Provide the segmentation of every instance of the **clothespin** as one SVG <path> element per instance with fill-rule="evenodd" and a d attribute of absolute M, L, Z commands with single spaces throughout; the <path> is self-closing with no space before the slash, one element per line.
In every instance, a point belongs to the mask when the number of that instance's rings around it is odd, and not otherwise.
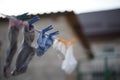
<path fill-rule="evenodd" d="M 30 25 L 36 22 L 40 19 L 39 16 L 37 16 L 33 17 L 30 21 L 29 19 L 28 23 Z"/>
<path fill-rule="evenodd" d="M 46 44 L 43 44 L 43 40 L 42 41 L 43 37 L 45 37 L 47 34 L 44 33 L 52 29 L 53 29 L 52 25 L 49 26 L 48 27 L 43 29 L 39 31 L 37 31 L 39 34 L 39 36 L 37 40 L 38 46 L 40 44 L 41 46 L 42 44 L 44 45 Z"/>
<path fill-rule="evenodd" d="M 39 31 L 40 30 L 35 30 L 36 32 L 41 33 L 41 31 L 44 35 L 45 33 L 46 32 L 52 29 L 53 29 L 52 25 L 51 25 L 47 27 Z"/>
<path fill-rule="evenodd" d="M 76 38 L 73 38 L 69 41 L 66 40 L 66 39 L 58 37 L 58 39 L 57 37 L 58 41 L 62 42 L 66 47 L 68 47 L 76 42 Z"/>
<path fill-rule="evenodd" d="M 40 33 L 39 36 L 38 40 L 37 41 L 41 46 L 45 46 L 46 42 L 53 41 L 54 41 L 53 36 L 60 34 L 59 33 L 59 31 L 55 31 L 55 32 L 48 34 L 46 34 L 44 33 L 52 29 L 53 29 L 52 25 L 51 25 L 46 28 L 42 30 L 41 29 L 41 33 L 39 32 Z M 44 38 L 44 42 L 43 40 Z M 52 42 L 52 44 L 53 44 L 53 43 Z"/>
<path fill-rule="evenodd" d="M 55 31 L 55 32 L 49 34 L 49 37 L 52 38 L 54 36 L 59 34 L 59 31 Z"/>
<path fill-rule="evenodd" d="M 40 56 L 44 54 L 53 44 L 54 38 L 52 37 L 60 33 L 58 32 L 60 31 L 55 31 L 55 32 L 48 34 L 46 34 L 44 33 L 52 29 L 53 29 L 52 25 L 51 25 L 49 26 L 48 27 L 43 29 L 44 30 L 36 31 L 39 32 L 39 37 L 38 35 L 37 43 L 38 45 L 36 51 L 37 49 L 37 56 Z"/>
<path fill-rule="evenodd" d="M 54 40 L 54 36 L 59 34 L 59 31 L 55 31 L 55 32 L 49 34 L 47 39 L 46 40 L 44 44 L 46 45 L 45 50 L 46 52 L 47 50 L 48 49 L 53 45 Z"/>

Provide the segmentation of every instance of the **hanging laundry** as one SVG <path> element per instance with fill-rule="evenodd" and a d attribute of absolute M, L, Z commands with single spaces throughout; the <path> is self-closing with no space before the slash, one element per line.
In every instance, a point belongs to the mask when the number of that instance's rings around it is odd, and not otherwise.
<path fill-rule="evenodd" d="M 69 46 L 66 52 L 65 59 L 64 59 L 62 64 L 62 68 L 67 74 L 71 74 L 75 69 L 77 65 L 77 62 L 73 54 L 73 45 Z"/>
<path fill-rule="evenodd" d="M 23 26 L 23 21 L 19 19 L 18 19 L 14 16 L 6 16 L 9 20 L 9 28 L 8 33 L 9 45 L 7 50 L 7 54 L 4 67 L 4 71 L 3 69 L 4 73 L 3 71 L 5 77 L 7 77 L 5 78 L 9 77 L 10 67 L 11 63 L 17 49 L 17 41 L 19 33 L 19 31 L 24 25 Z M 22 18 L 22 15 L 18 15 L 21 16 Z"/>
<path fill-rule="evenodd" d="M 7 54 L 4 67 L 3 70 L 4 75 L 6 78 L 10 77 L 10 66 L 12 62 L 12 60 L 16 52 L 17 48 L 17 41 L 20 29 L 25 26 L 24 22 L 25 23 L 24 21 L 21 21 L 25 19 L 23 18 L 27 18 L 24 16 L 28 14 L 23 14 L 18 16 L 22 17 L 21 18 L 22 20 L 20 20 L 20 17 L 18 20 L 15 16 L 6 16 L 9 20 L 9 28 L 8 32 L 9 30 L 8 34 L 9 44 L 7 51 Z M 33 24 L 33 20 L 32 18 L 32 22 Z M 36 19 L 39 17 L 35 18 Z"/>
<path fill-rule="evenodd" d="M 36 50 L 37 56 L 41 56 L 53 45 L 54 37 L 54 36 L 59 34 L 59 31 L 56 31 L 52 33 L 48 34 L 46 34 L 46 32 L 52 29 L 53 29 L 52 25 L 51 25 L 46 28 L 40 31 L 39 32 L 38 30 L 39 34 L 37 41 L 37 45 L 38 44 L 36 48 Z"/>
<path fill-rule="evenodd" d="M 30 20 L 31 21 L 25 22 L 24 33 L 24 39 L 21 50 L 20 51 L 16 61 L 16 68 L 10 73 L 14 76 L 19 75 L 26 72 L 28 65 L 32 59 L 35 54 L 35 49 L 36 48 L 32 47 L 32 42 L 34 41 L 35 35 L 34 26 L 32 24 L 40 19 L 38 18 L 40 17 L 36 16 L 35 17 Z"/>
<path fill-rule="evenodd" d="M 15 76 L 26 72 L 28 65 L 31 60 L 35 54 L 35 48 L 31 46 L 31 45 L 33 41 L 35 36 L 34 27 L 35 26 L 27 24 L 24 29 L 24 41 L 22 45 L 21 51 L 20 51 L 16 61 L 16 66 L 15 70 L 12 71 L 12 75 Z"/>
<path fill-rule="evenodd" d="M 63 60 L 61 68 L 63 69 L 61 70 L 64 70 L 67 74 L 71 74 L 75 69 L 77 65 L 77 61 L 74 56 L 73 53 L 73 44 L 75 43 L 75 39 L 73 39 L 69 41 L 66 40 L 62 38 L 58 38 L 54 41 L 53 46 L 53 48 L 56 49 L 56 50 L 61 52 L 62 54 L 62 60 Z M 59 55 L 61 56 L 60 53 Z"/>

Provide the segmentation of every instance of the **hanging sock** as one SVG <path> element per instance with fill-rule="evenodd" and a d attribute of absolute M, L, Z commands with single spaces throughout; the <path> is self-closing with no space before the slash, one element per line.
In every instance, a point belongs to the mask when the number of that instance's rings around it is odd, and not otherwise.
<path fill-rule="evenodd" d="M 8 33 L 9 45 L 7 50 L 7 54 L 4 67 L 3 69 L 3 73 L 6 78 L 10 77 L 9 73 L 10 75 L 9 71 L 10 73 L 10 66 L 13 58 L 16 52 L 17 48 L 17 41 L 19 33 L 19 31 L 22 27 L 23 25 L 24 27 L 23 22 L 23 21 L 19 19 L 15 18 L 17 17 L 11 16 L 7 16 L 7 17 L 9 20 L 9 28 Z"/>
<path fill-rule="evenodd" d="M 36 21 L 35 19 L 37 18 L 35 16 L 34 18 L 27 22 L 25 22 L 24 33 L 24 41 L 22 45 L 22 47 L 20 51 L 18 56 L 17 57 L 16 64 L 16 68 L 10 73 L 14 76 L 19 75 L 26 72 L 28 65 L 32 59 L 35 54 L 35 49 L 36 48 L 32 47 L 32 42 L 34 41 L 35 35 L 34 26 L 32 24 L 37 21 L 38 21 L 38 16 Z M 31 24 L 30 22 L 31 20 Z"/>
<path fill-rule="evenodd" d="M 8 34 L 9 44 L 7 51 L 7 54 L 4 67 L 3 69 L 3 73 L 6 78 L 10 77 L 10 66 L 12 62 L 12 60 L 16 52 L 17 48 L 17 41 L 20 29 L 26 25 L 24 21 L 20 20 L 20 18 L 18 19 L 14 16 L 6 16 L 9 20 L 9 30 Z M 22 15 L 18 15 L 22 17 L 21 19 L 23 19 L 25 18 L 21 16 L 23 16 L 23 13 Z M 34 23 L 33 20 L 32 23 Z M 24 15 L 25 17 L 25 14 Z"/>
<path fill-rule="evenodd" d="M 62 38 L 58 38 L 54 41 L 53 46 L 53 48 L 56 49 L 56 50 L 61 52 L 63 54 L 60 55 L 61 54 L 57 54 L 63 59 L 61 60 L 63 60 L 61 68 L 63 69 L 61 70 L 64 70 L 67 74 L 71 74 L 75 69 L 77 65 L 77 61 L 74 56 L 73 53 L 73 44 L 74 44 L 76 40 L 74 39 L 73 39 L 69 41 L 66 40 Z M 60 56 L 62 55 L 63 56 L 62 57 Z"/>
<path fill-rule="evenodd" d="M 46 34 L 46 32 L 52 29 L 53 29 L 52 25 L 51 25 L 46 28 L 40 31 L 39 30 L 39 35 L 37 40 L 37 44 L 38 44 L 36 48 L 36 50 L 37 56 L 41 56 L 53 45 L 54 37 L 54 36 L 59 34 L 59 31 L 56 31 L 52 33 L 48 34 Z"/>
<path fill-rule="evenodd" d="M 19 75 L 26 72 L 28 65 L 35 54 L 35 48 L 31 46 L 31 45 L 33 41 L 35 36 L 34 27 L 33 25 L 29 25 L 29 24 L 25 26 L 24 31 L 24 41 L 22 45 L 22 47 L 17 58 L 16 63 L 16 68 L 12 71 L 12 75 L 14 76 Z"/>

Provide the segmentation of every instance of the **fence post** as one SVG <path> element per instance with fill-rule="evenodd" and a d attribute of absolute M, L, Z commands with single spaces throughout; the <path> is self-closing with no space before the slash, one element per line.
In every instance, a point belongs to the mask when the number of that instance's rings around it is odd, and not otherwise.
<path fill-rule="evenodd" d="M 106 57 L 105 56 L 104 61 L 105 73 L 104 74 L 105 80 L 110 80 L 111 73 L 110 72 L 108 65 L 108 58 Z"/>

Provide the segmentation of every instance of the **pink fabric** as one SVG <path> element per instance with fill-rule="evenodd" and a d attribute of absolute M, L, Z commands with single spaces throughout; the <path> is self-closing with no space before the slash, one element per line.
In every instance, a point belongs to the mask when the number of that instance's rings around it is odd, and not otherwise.
<path fill-rule="evenodd" d="M 23 25 L 23 21 L 22 20 L 18 20 L 18 24 L 21 25 Z"/>
<path fill-rule="evenodd" d="M 11 27 L 15 26 L 15 21 L 14 20 L 10 20 L 9 23 Z"/>
<path fill-rule="evenodd" d="M 24 25 L 23 21 L 21 20 L 16 20 L 18 21 L 12 20 L 10 20 L 9 23 L 11 27 L 13 27 L 17 24 L 18 25 Z"/>

